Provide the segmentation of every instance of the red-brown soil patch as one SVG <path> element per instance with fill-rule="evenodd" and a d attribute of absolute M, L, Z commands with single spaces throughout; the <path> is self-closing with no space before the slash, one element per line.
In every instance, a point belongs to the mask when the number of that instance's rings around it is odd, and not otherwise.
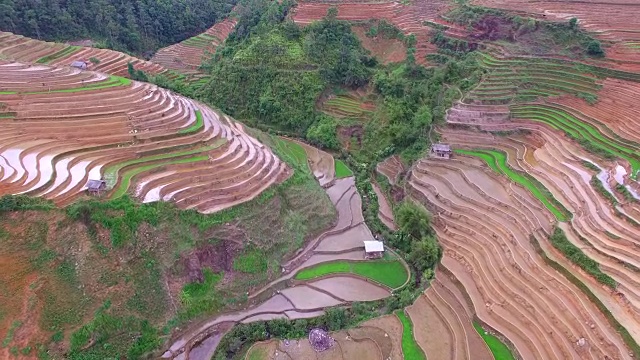
<path fill-rule="evenodd" d="M 366 29 L 361 26 L 355 26 L 351 29 L 360 40 L 363 47 L 371 52 L 371 54 L 377 58 L 381 63 L 385 64 L 404 61 L 406 58 L 406 47 L 403 42 L 397 39 L 387 39 L 381 36 L 373 38 L 366 35 Z"/>
<path fill-rule="evenodd" d="M 394 315 L 388 315 L 370 320 L 369 320 L 361 324 L 362 328 L 369 326 L 379 328 L 383 330 L 388 334 L 392 344 L 391 359 L 403 359 L 402 346 L 402 342 L 403 326 L 399 319 Z"/>

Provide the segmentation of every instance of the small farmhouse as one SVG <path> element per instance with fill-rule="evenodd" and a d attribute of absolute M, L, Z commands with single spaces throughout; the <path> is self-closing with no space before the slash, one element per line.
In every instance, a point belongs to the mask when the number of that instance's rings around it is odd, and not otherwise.
<path fill-rule="evenodd" d="M 452 152 L 450 145 L 447 144 L 437 143 L 431 146 L 430 156 L 432 157 L 446 159 L 450 159 Z"/>
<path fill-rule="evenodd" d="M 73 61 L 70 66 L 76 68 L 83 70 L 86 70 L 88 66 L 87 62 L 79 60 L 75 60 L 77 61 Z"/>
<path fill-rule="evenodd" d="M 380 258 L 383 256 L 384 252 L 384 244 L 380 241 L 364 241 L 365 251 L 365 258 L 368 259 L 375 259 Z"/>
<path fill-rule="evenodd" d="M 104 180 L 90 180 L 87 184 L 87 190 L 90 194 L 95 195 L 99 195 L 103 192 L 106 191 L 106 181 Z"/>

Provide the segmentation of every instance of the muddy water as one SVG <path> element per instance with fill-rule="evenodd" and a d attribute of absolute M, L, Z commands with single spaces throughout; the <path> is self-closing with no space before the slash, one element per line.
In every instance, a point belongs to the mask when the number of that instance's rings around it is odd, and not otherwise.
<path fill-rule="evenodd" d="M 340 276 L 338 277 L 329 278 L 318 280 L 308 284 L 312 286 L 330 293 L 341 299 L 348 301 L 370 301 L 373 299 L 382 299 L 389 296 L 391 292 L 364 280 L 347 276 Z"/>

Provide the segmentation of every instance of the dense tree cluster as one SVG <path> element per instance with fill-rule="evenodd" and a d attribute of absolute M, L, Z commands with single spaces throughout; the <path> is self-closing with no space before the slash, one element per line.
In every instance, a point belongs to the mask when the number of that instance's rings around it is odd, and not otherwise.
<path fill-rule="evenodd" d="M 435 234 L 431 226 L 431 221 L 429 213 L 419 205 L 409 201 L 405 201 L 399 206 L 395 212 L 396 219 L 399 229 L 395 237 L 391 239 L 392 245 L 407 254 L 406 259 L 409 264 L 417 274 L 422 274 L 432 269 L 439 261 L 442 255 L 442 250 L 438 244 Z"/>
<path fill-rule="evenodd" d="M 349 24 L 337 20 L 332 16 L 301 29 L 286 17 L 293 3 L 287 1 L 271 3 L 259 0 L 238 8 L 239 21 L 235 31 L 229 38 L 224 47 L 218 50 L 211 62 L 203 67 L 211 72 L 211 80 L 204 90 L 204 97 L 222 110 L 255 126 L 272 128 L 302 136 L 313 126 L 308 134 L 315 144 L 330 148 L 337 148 L 336 123 L 328 119 L 316 110 L 316 102 L 323 90 L 330 86 L 358 87 L 366 84 L 371 77 L 376 61 L 362 48 L 358 39 L 351 31 Z"/>
<path fill-rule="evenodd" d="M 142 53 L 183 40 L 199 33 L 227 15 L 233 7 L 235 0 L 172 0 L 168 1 L 138 0 L 1 0 L 0 4 L 0 30 L 7 31 L 43 40 L 60 41 L 87 39 L 97 40 L 102 46 L 135 53 Z"/>

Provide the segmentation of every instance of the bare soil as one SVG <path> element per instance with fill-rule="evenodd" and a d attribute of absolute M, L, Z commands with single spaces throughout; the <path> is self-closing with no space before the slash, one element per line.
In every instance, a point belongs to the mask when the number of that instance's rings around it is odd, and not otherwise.
<path fill-rule="evenodd" d="M 360 40 L 363 47 L 371 52 L 371 54 L 377 58 L 381 63 L 385 64 L 404 61 L 406 58 L 406 47 L 403 42 L 397 39 L 385 39 L 384 37 L 380 36 L 374 38 L 366 36 L 366 29 L 361 26 L 355 26 L 351 29 Z"/>

